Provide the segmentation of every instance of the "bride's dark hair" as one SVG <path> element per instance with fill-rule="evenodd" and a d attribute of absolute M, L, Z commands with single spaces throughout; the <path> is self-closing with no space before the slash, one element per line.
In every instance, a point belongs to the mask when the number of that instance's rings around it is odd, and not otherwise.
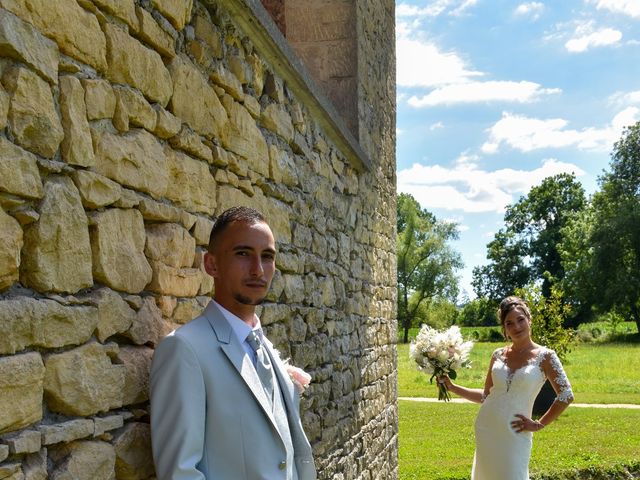
<path fill-rule="evenodd" d="M 504 323 L 509 312 L 517 308 L 519 308 L 527 318 L 530 322 L 532 318 L 529 308 L 524 300 L 518 297 L 514 296 L 509 296 L 502 300 L 497 311 L 497 315 L 501 325 L 502 333 L 505 339 L 507 339 Z"/>

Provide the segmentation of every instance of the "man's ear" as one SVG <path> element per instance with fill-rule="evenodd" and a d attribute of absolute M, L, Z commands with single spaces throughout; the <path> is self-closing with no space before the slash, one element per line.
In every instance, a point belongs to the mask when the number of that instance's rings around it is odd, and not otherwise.
<path fill-rule="evenodd" d="M 208 274 L 214 278 L 216 278 L 217 274 L 217 264 L 216 259 L 214 255 L 207 251 L 204 255 L 204 266 L 205 270 Z"/>

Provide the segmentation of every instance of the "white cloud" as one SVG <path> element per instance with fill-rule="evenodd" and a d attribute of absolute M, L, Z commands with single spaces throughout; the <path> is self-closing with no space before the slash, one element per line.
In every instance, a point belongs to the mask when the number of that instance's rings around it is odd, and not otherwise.
<path fill-rule="evenodd" d="M 464 0 L 458 7 L 451 11 L 450 15 L 454 16 L 458 16 L 462 15 L 470 8 L 476 5 L 478 1 L 479 0 Z"/>
<path fill-rule="evenodd" d="M 640 18 L 640 2 L 637 0 L 590 0 L 589 3 L 596 4 L 596 9 L 606 9 L 611 11 L 628 15 L 634 18 Z"/>
<path fill-rule="evenodd" d="M 472 69 L 456 51 L 445 52 L 435 43 L 427 39 L 419 29 L 419 24 L 412 24 L 402 21 L 397 24 L 396 37 L 396 81 L 399 88 L 412 88 L 433 89 L 424 95 L 412 95 L 406 102 L 415 108 L 462 103 L 493 102 L 498 101 L 524 103 L 534 101 L 544 95 L 559 93 L 559 89 L 547 89 L 534 82 L 524 81 L 477 81 L 478 77 L 485 76 L 483 72 Z M 397 98 L 398 103 L 403 102 L 408 94 L 398 89 Z M 405 11 L 415 11 L 416 7 L 405 6 Z"/>
<path fill-rule="evenodd" d="M 414 107 L 426 107 L 445 104 L 492 102 L 500 101 L 505 102 L 527 103 L 537 100 L 540 96 L 549 94 L 560 93 L 561 89 L 544 89 L 537 83 L 526 81 L 515 82 L 511 81 L 489 81 L 485 82 L 467 82 L 442 86 L 421 97 L 415 96 L 409 97 L 408 104 Z"/>
<path fill-rule="evenodd" d="M 627 92 L 617 92 L 609 97 L 610 102 L 617 105 L 640 104 L 640 89 L 635 91 Z"/>
<path fill-rule="evenodd" d="M 483 73 L 468 69 L 463 59 L 454 52 L 443 52 L 433 43 L 416 38 L 409 38 L 403 34 L 397 38 L 396 44 L 397 66 L 397 84 L 402 87 L 431 87 L 468 81 L 472 77 L 479 76 Z"/>
<path fill-rule="evenodd" d="M 529 2 L 520 4 L 515 10 L 514 13 L 517 16 L 525 16 L 530 17 L 534 20 L 537 20 L 540 16 L 544 9 L 544 4 L 539 2 Z"/>
<path fill-rule="evenodd" d="M 415 17 L 436 17 L 445 13 L 454 16 L 462 15 L 466 10 L 475 5 L 476 5 L 478 0 L 436 0 L 429 2 L 428 6 L 422 7 L 401 3 L 396 6 L 396 18 Z"/>
<path fill-rule="evenodd" d="M 443 123 L 439 121 L 429 126 L 429 130 L 432 131 L 444 128 L 444 124 Z"/>
<path fill-rule="evenodd" d="M 426 209 L 460 210 L 471 213 L 490 212 L 502 212 L 507 205 L 512 203 L 515 195 L 521 195 L 529 191 L 531 187 L 539 183 L 546 177 L 560 173 L 573 172 L 577 175 L 583 175 L 584 171 L 575 165 L 551 159 L 544 160 L 541 166 L 533 170 L 500 169 L 492 172 L 481 169 L 467 158 L 463 160 L 459 159 L 452 168 L 446 168 L 439 165 L 430 166 L 415 164 L 410 168 L 399 171 L 397 177 L 397 191 L 411 194 Z"/>
<path fill-rule="evenodd" d="M 520 151 L 527 152 L 538 149 L 549 148 L 573 147 L 583 150 L 609 151 L 614 142 L 618 140 L 624 127 L 632 124 L 640 119 L 640 109 L 635 107 L 628 107 L 617 114 L 612 120 L 610 124 L 602 128 L 587 128 L 580 130 L 568 129 L 566 120 L 558 118 L 552 119 L 537 119 L 503 112 L 502 118 L 489 129 L 489 140 L 481 147 L 484 153 L 496 153 L 502 145 L 507 145 Z"/>
<path fill-rule="evenodd" d="M 595 30 L 593 21 L 578 23 L 572 38 L 565 42 L 565 47 L 569 52 L 576 53 L 582 53 L 594 47 L 599 47 L 612 45 L 618 43 L 622 38 L 622 33 L 618 30 L 610 28 L 603 28 Z"/>

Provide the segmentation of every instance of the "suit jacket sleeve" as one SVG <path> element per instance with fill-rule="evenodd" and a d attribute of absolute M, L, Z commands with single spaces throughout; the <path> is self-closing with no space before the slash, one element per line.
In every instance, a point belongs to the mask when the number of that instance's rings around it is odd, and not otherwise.
<path fill-rule="evenodd" d="M 205 432 L 205 415 L 206 405 L 204 380 L 197 357 L 187 340 L 174 334 L 165 338 L 156 348 L 152 364 L 150 386 L 151 408 L 151 428 L 153 456 L 158 480 L 205 480 L 203 474 L 196 468 L 203 455 Z"/>

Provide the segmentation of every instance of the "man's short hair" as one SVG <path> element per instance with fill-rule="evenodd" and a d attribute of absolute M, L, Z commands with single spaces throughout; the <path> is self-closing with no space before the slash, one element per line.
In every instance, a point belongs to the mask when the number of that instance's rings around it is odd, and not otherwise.
<path fill-rule="evenodd" d="M 236 206 L 225 210 L 215 221 L 211 231 L 208 248 L 209 252 L 212 252 L 216 243 L 226 228 L 231 224 L 235 222 L 243 222 L 249 224 L 259 223 L 262 222 L 266 223 L 266 218 L 258 211 L 250 207 Z"/>

